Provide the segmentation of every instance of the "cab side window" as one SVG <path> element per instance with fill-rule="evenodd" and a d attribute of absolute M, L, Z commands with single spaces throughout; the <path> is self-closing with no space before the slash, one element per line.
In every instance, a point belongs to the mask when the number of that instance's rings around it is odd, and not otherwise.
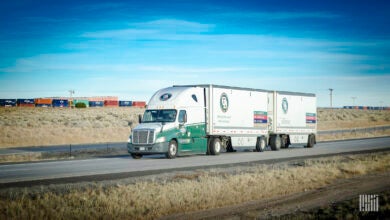
<path fill-rule="evenodd" d="M 195 102 L 198 102 L 198 100 L 195 94 L 194 95 L 193 93 L 192 98 Z"/>
<path fill-rule="evenodd" d="M 187 115 L 185 110 L 180 110 L 178 119 L 179 123 L 183 123 L 187 122 Z"/>

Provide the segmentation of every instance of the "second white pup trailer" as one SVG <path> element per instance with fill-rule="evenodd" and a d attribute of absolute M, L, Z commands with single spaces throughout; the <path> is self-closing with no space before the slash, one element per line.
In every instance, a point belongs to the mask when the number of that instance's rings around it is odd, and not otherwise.
<path fill-rule="evenodd" d="M 316 142 L 317 121 L 316 106 L 316 98 L 314 94 L 274 91 L 268 92 L 268 119 L 269 143 L 272 150 L 278 150 L 281 148 L 286 148 L 291 144 L 297 144 L 301 143 L 306 144 L 305 146 L 310 148 L 313 147 Z"/>
<path fill-rule="evenodd" d="M 179 155 L 197 153 L 205 153 L 213 155 L 219 154 L 221 150 L 232 151 L 239 148 L 252 148 L 257 151 L 263 151 L 269 144 L 272 150 L 276 150 L 294 143 L 303 143 L 310 148 L 315 144 L 316 124 L 316 99 L 314 94 L 283 92 L 276 92 L 264 90 L 212 85 L 191 85 L 189 86 L 174 86 L 159 90 L 153 96 L 149 102 L 141 123 L 133 129 L 128 145 L 128 152 L 136 159 L 148 154 L 164 154 L 169 158 L 173 158 Z"/>

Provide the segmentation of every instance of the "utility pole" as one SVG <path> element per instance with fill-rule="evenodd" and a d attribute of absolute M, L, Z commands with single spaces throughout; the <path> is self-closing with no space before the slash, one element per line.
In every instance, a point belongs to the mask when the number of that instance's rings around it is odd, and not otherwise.
<path fill-rule="evenodd" d="M 358 97 L 351 97 L 351 98 L 353 101 L 353 106 L 355 106 L 355 99 Z"/>
<path fill-rule="evenodd" d="M 76 92 L 73 90 L 68 90 L 68 91 L 70 95 L 69 102 L 72 102 L 73 103 L 72 95 Z M 71 103 L 68 103 L 69 107 L 73 106 L 71 104 Z"/>
<path fill-rule="evenodd" d="M 333 89 L 331 88 L 329 88 L 330 94 L 330 107 L 332 108 L 333 107 L 332 102 L 332 95 Z"/>

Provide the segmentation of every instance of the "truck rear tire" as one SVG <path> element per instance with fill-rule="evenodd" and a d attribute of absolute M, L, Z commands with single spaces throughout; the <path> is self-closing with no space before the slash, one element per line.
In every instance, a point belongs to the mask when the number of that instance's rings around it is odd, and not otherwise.
<path fill-rule="evenodd" d="M 266 142 L 266 140 L 264 136 L 260 136 L 262 137 L 257 138 L 256 147 L 256 151 L 259 152 L 263 152 L 265 149 L 267 145 Z"/>
<path fill-rule="evenodd" d="M 228 143 L 227 141 L 226 151 L 229 152 L 235 152 L 235 149 L 234 151 L 233 147 L 231 143 L 231 140 L 229 139 Z"/>
<path fill-rule="evenodd" d="M 281 135 L 281 148 L 288 148 L 289 146 L 289 136 L 287 135 Z"/>
<path fill-rule="evenodd" d="M 138 159 L 142 158 L 143 155 L 141 154 L 131 153 L 131 157 L 134 159 Z"/>
<path fill-rule="evenodd" d="M 272 137 L 271 135 L 270 141 L 270 145 L 272 150 L 275 151 L 280 150 L 281 146 L 281 139 L 279 135 L 273 135 Z"/>
<path fill-rule="evenodd" d="M 306 147 L 309 148 L 310 148 L 314 147 L 315 141 L 315 136 L 312 134 L 310 134 L 308 138 L 308 142 Z"/>
<path fill-rule="evenodd" d="M 219 155 L 221 150 L 222 144 L 221 145 L 221 140 L 218 138 L 212 138 L 211 142 L 209 147 L 211 148 L 209 150 L 211 155 Z"/>
<path fill-rule="evenodd" d="M 291 143 L 289 135 L 288 135 L 286 139 L 285 148 L 286 148 L 290 147 L 288 146 L 291 145 Z"/>
<path fill-rule="evenodd" d="M 174 159 L 176 157 L 178 150 L 178 146 L 176 141 L 175 140 L 171 140 L 169 143 L 168 148 L 168 152 L 166 153 L 166 157 L 169 159 Z"/>

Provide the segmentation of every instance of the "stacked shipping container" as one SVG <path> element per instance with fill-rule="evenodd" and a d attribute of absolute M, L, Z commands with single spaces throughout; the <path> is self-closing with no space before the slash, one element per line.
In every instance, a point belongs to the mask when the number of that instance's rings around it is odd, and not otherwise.
<path fill-rule="evenodd" d="M 146 102 L 142 101 L 133 101 L 132 104 L 132 106 L 137 107 L 145 107 L 146 106 Z"/>
<path fill-rule="evenodd" d="M 50 98 L 37 98 L 39 99 L 35 99 L 35 106 L 38 107 L 52 107 L 52 99 Z"/>
<path fill-rule="evenodd" d="M 5 106 L 9 107 L 13 106 L 28 107 L 63 107 L 61 108 L 70 107 L 74 107 L 78 103 L 84 103 L 86 107 L 132 107 L 130 106 L 139 107 L 145 107 L 147 102 L 141 101 L 126 101 L 124 100 L 118 101 L 118 97 L 110 96 L 102 96 L 100 97 L 84 97 L 83 99 L 77 98 L 70 99 L 67 97 L 40 98 L 32 99 L 0 99 L 0 106 Z"/>
<path fill-rule="evenodd" d="M 370 106 L 343 106 L 344 109 L 351 109 L 366 110 L 390 110 L 390 107 L 386 107 L 380 106 L 381 107 L 375 106 L 376 107 Z"/>
<path fill-rule="evenodd" d="M 87 100 L 73 100 L 72 103 L 72 107 L 74 107 L 79 103 L 84 103 L 86 107 L 89 107 L 89 101 Z"/>
<path fill-rule="evenodd" d="M 12 107 L 16 106 L 17 100 L 15 99 L 0 99 L 0 106 L 3 107 Z"/>
<path fill-rule="evenodd" d="M 89 106 L 92 107 L 104 107 L 104 101 L 89 101 Z"/>
<path fill-rule="evenodd" d="M 104 102 L 104 106 L 107 107 L 118 107 L 119 104 L 117 100 L 105 100 Z"/>
<path fill-rule="evenodd" d="M 22 107 L 35 107 L 35 100 L 33 99 L 17 99 L 17 106 Z"/>
<path fill-rule="evenodd" d="M 99 96 L 97 97 L 91 97 L 85 98 L 83 99 L 88 99 L 90 101 L 103 101 L 103 102 L 107 100 L 111 101 L 113 101 L 111 100 L 118 101 L 118 97 L 114 96 Z"/>
<path fill-rule="evenodd" d="M 119 107 L 131 107 L 132 105 L 132 101 L 119 101 Z"/>
<path fill-rule="evenodd" d="M 67 99 L 53 99 L 52 103 L 53 107 L 61 107 L 59 108 L 69 107 L 69 103 Z"/>

